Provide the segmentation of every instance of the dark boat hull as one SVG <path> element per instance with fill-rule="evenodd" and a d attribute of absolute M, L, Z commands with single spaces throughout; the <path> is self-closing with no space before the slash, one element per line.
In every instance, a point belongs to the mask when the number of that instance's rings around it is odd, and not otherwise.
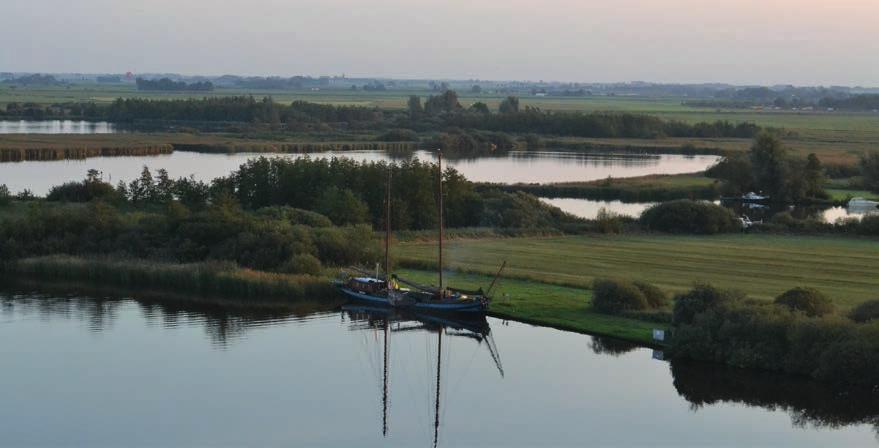
<path fill-rule="evenodd" d="M 430 312 L 453 313 L 480 313 L 484 314 L 487 310 L 487 305 L 481 301 L 454 302 L 428 301 L 404 301 L 396 305 L 390 302 L 387 296 L 381 296 L 360 292 L 340 285 L 338 289 L 349 298 L 359 301 L 387 307 L 392 307 L 409 310 Z"/>

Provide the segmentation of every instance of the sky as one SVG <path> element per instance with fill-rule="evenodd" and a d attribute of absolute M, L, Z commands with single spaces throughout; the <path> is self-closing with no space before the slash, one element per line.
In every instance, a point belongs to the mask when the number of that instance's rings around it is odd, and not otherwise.
<path fill-rule="evenodd" d="M 0 0 L 0 71 L 150 73 L 270 75 L 336 75 L 405 78 L 602 82 L 635 81 L 670 82 L 723 82 L 741 84 L 850 85 L 879 86 L 879 0 L 286 0 Z"/>

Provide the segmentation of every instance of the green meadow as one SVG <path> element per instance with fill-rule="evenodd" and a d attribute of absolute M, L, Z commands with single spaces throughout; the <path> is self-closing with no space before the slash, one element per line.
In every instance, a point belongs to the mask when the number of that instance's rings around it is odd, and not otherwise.
<path fill-rule="evenodd" d="M 702 281 L 719 287 L 739 289 L 756 298 L 768 300 L 795 286 L 815 287 L 829 295 L 840 310 L 846 310 L 866 300 L 879 298 L 879 242 L 874 240 L 834 237 L 755 235 L 734 235 L 716 236 L 629 235 L 617 236 L 577 236 L 538 238 L 509 238 L 474 240 L 451 240 L 446 246 L 447 268 L 491 276 L 503 260 L 508 262 L 504 277 L 588 289 L 595 278 L 614 277 L 648 281 L 671 293 L 683 291 Z M 435 242 L 410 242 L 400 244 L 396 251 L 403 266 L 428 266 L 435 261 Z"/>

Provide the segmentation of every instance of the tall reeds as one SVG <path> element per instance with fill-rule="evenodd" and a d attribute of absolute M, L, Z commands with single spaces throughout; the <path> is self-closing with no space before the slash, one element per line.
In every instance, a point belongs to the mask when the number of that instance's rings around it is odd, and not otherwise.
<path fill-rule="evenodd" d="M 46 280 L 90 282 L 123 287 L 133 287 L 211 295 L 253 299 L 271 298 L 295 301 L 307 299 L 314 300 L 332 296 L 336 293 L 326 277 L 307 275 L 292 275 L 264 272 L 241 268 L 231 262 L 213 262 L 174 264 L 131 259 L 103 258 L 87 258 L 62 255 L 27 258 L 4 264 L 3 269 L 6 274 L 37 278 Z"/>

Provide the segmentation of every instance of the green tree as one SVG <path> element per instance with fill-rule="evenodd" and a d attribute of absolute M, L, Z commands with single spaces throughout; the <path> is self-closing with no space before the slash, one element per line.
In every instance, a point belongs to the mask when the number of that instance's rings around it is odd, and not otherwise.
<path fill-rule="evenodd" d="M 814 198 L 825 196 L 824 187 L 826 180 L 823 167 L 818 157 L 814 153 L 810 153 L 807 158 L 805 169 L 804 177 L 807 197 Z"/>
<path fill-rule="evenodd" d="M 369 209 L 366 204 L 361 200 L 349 189 L 340 189 L 336 187 L 331 187 L 324 191 L 318 201 L 317 212 L 326 216 L 336 224 L 341 225 L 357 224 L 364 223 L 369 221 Z"/>
<path fill-rule="evenodd" d="M 144 166 L 140 178 L 133 180 L 129 185 L 128 192 L 131 202 L 138 203 L 151 202 L 155 195 L 155 188 L 152 175 L 148 167 Z"/>
<path fill-rule="evenodd" d="M 750 159 L 753 171 L 755 185 L 776 200 L 782 201 L 786 199 L 786 184 L 788 180 L 788 166 L 787 162 L 788 152 L 779 139 L 768 133 L 761 133 L 756 139 L 750 150 Z"/>
<path fill-rule="evenodd" d="M 5 184 L 0 184 L 0 206 L 5 206 L 11 203 L 11 197 L 10 192 L 8 188 Z"/>
<path fill-rule="evenodd" d="M 424 113 L 424 109 L 421 102 L 421 98 L 415 95 L 411 95 L 408 100 L 407 105 L 410 119 L 416 119 L 420 117 Z"/>
<path fill-rule="evenodd" d="M 509 96 L 500 103 L 499 108 L 499 112 L 502 114 L 518 113 L 519 109 L 519 98 L 514 96 Z"/>
<path fill-rule="evenodd" d="M 482 92 L 482 90 L 481 86 L 477 85 L 473 85 L 471 88 L 470 92 L 476 94 L 478 94 Z"/>
<path fill-rule="evenodd" d="M 870 152 L 862 155 L 860 162 L 861 171 L 863 178 L 864 186 L 868 189 L 875 192 L 879 192 L 879 152 Z"/>
<path fill-rule="evenodd" d="M 472 112 L 478 113 L 486 115 L 490 114 L 490 111 L 488 107 L 485 103 L 481 102 L 475 102 L 470 106 L 469 110 Z"/>

